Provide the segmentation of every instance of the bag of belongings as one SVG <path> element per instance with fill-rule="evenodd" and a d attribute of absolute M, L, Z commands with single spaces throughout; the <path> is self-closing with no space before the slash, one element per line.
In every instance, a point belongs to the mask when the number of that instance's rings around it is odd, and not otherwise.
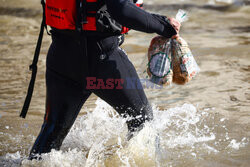
<path fill-rule="evenodd" d="M 200 70 L 189 48 L 187 42 L 183 38 L 179 37 L 176 39 L 167 38 L 160 36 L 155 36 L 151 41 L 148 51 L 147 58 L 148 62 L 146 68 L 142 73 L 147 73 L 147 78 L 152 82 L 159 85 L 170 85 L 172 82 L 176 84 L 184 84 L 188 82 L 199 73 Z M 176 18 L 180 23 L 185 21 L 188 19 L 185 11 L 179 10 L 176 16 Z"/>

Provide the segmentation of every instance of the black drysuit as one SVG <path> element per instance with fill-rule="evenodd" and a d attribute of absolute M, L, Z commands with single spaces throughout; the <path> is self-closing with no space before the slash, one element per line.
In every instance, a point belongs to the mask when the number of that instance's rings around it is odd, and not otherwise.
<path fill-rule="evenodd" d="M 83 33 L 76 37 L 52 28 L 52 43 L 49 49 L 47 57 L 46 82 L 47 89 L 46 104 L 46 113 L 44 117 L 44 122 L 40 132 L 31 151 L 30 157 L 32 158 L 35 154 L 39 154 L 49 152 L 53 149 L 59 149 L 63 141 L 74 122 L 82 106 L 89 96 L 93 93 L 108 103 L 120 114 L 125 117 L 132 117 L 127 122 L 129 131 L 133 132 L 141 127 L 145 121 L 153 119 L 153 115 L 151 107 L 139 82 L 136 82 L 136 88 L 126 86 L 129 80 L 139 80 L 138 76 L 134 67 L 123 50 L 119 46 L 119 36 L 115 35 L 111 36 L 103 35 L 97 32 L 93 34 Z M 106 0 L 107 9 L 110 14 L 116 21 L 125 26 L 132 29 L 149 33 L 156 33 L 166 37 L 170 37 L 176 34 L 174 28 L 167 22 L 166 17 L 149 13 L 141 9 L 128 0 Z M 106 82 L 107 80 L 112 81 L 111 87 L 99 88 L 88 87 L 87 78 L 90 77 Z M 98 84 L 96 81 L 91 84 Z"/>

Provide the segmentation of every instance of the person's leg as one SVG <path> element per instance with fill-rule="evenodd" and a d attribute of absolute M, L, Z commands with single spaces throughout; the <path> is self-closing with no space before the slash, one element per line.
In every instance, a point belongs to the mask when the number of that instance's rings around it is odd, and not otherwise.
<path fill-rule="evenodd" d="M 83 104 L 87 99 L 91 93 L 88 91 L 83 92 L 82 87 L 77 84 L 71 80 L 67 79 L 48 69 L 47 68 L 46 77 L 47 94 L 46 101 L 46 113 L 44 117 L 44 122 L 41 129 L 39 136 L 38 136 L 30 153 L 30 159 L 36 158 L 36 154 L 46 153 L 51 151 L 51 149 L 59 149 L 64 139 L 68 133 L 76 118 Z"/>
<path fill-rule="evenodd" d="M 97 81 L 93 83 L 96 83 L 96 88 L 91 91 L 108 103 L 120 114 L 126 117 L 130 117 L 129 121 L 127 121 L 129 131 L 133 132 L 142 128 L 142 127 L 145 122 L 153 119 L 153 114 L 152 109 L 148 101 L 141 84 L 139 78 L 133 65 L 129 60 L 127 56 L 120 48 L 116 48 L 111 52 L 106 54 L 107 57 L 103 60 L 99 60 L 98 67 L 97 65 L 96 79 L 100 79 L 104 81 L 105 85 L 104 89 L 100 86 L 101 84 Z M 109 86 L 107 86 L 107 81 L 109 82 Z"/>

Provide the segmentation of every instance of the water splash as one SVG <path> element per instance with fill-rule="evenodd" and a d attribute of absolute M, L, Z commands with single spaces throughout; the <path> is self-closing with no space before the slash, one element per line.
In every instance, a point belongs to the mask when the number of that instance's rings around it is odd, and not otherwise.
<path fill-rule="evenodd" d="M 186 161 L 193 162 L 202 159 L 208 155 L 221 153 L 221 150 L 237 150 L 247 146 L 249 139 L 245 137 L 240 141 L 230 138 L 228 132 L 225 122 L 228 121 L 224 118 L 218 117 L 208 112 L 208 109 L 200 111 L 193 104 L 187 104 L 166 110 L 161 110 L 154 106 L 154 119 L 151 123 L 146 123 L 145 127 L 133 138 L 128 142 L 126 139 L 127 131 L 126 120 L 120 117 L 111 107 L 101 100 L 99 98 L 96 103 L 97 107 L 92 111 L 87 111 L 87 114 L 78 118 L 65 140 L 60 151 L 54 150 L 50 153 L 42 155 L 42 160 L 38 161 L 34 160 L 28 161 L 26 156 L 21 155 L 20 152 L 13 154 L 8 154 L 4 157 L 1 157 L 2 164 L 16 166 L 42 166 L 97 166 L 144 166 L 183 166 Z M 220 146 L 222 141 L 228 143 L 224 146 Z M 221 122 L 220 126 L 213 124 L 216 122 Z"/>

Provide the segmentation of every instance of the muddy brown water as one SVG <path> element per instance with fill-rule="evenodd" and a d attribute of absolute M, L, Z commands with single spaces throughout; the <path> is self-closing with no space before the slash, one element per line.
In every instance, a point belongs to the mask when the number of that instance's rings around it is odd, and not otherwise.
<path fill-rule="evenodd" d="M 181 35 L 189 44 L 201 71 L 197 77 L 189 83 L 183 86 L 174 85 L 160 90 L 156 89 L 145 89 L 146 93 L 151 103 L 159 108 L 154 112 L 165 110 L 175 112 L 177 106 L 181 106 L 186 103 L 195 106 L 202 124 L 194 124 L 202 132 L 206 129 L 203 123 L 209 127 L 209 132 L 215 136 L 207 141 L 197 137 L 191 140 L 197 140 L 199 144 L 185 145 L 180 144 L 189 139 L 182 138 L 175 148 L 168 147 L 168 142 L 178 138 L 177 134 L 183 131 L 177 128 L 174 134 L 170 135 L 171 139 L 162 137 L 166 150 L 172 150 L 171 158 L 163 160 L 158 166 L 249 166 L 250 160 L 250 148 L 249 144 L 250 132 L 250 17 L 250 10 L 249 1 L 240 2 L 236 1 L 208 1 L 204 0 L 198 1 L 172 1 L 154 0 L 145 2 L 145 9 L 169 16 L 174 16 L 178 9 L 182 8 L 188 11 L 190 16 L 189 21 L 182 24 Z M 39 1 L 25 0 L 0 0 L 0 127 L 0 166 L 9 166 L 13 165 L 20 166 L 21 159 L 26 157 L 40 129 L 44 112 L 45 90 L 45 82 L 44 78 L 46 54 L 51 41 L 49 36 L 45 35 L 39 62 L 39 68 L 33 97 L 28 116 L 25 120 L 18 117 L 25 97 L 30 75 L 28 67 L 32 60 L 35 46 L 38 35 L 41 18 L 41 12 Z M 126 50 L 131 61 L 139 71 L 151 39 L 156 34 L 147 34 L 135 31 L 131 31 L 122 47 Z M 110 162 L 99 163 L 99 166 L 129 166 L 148 166 L 142 162 L 127 163 L 121 162 L 114 158 L 107 158 Z M 91 96 L 85 104 L 79 116 L 84 116 L 86 108 L 91 111 L 95 109 L 97 97 Z M 210 146 L 205 149 L 198 149 L 200 143 Z M 192 125 L 188 127 L 187 132 L 193 133 Z M 62 162 L 62 166 L 68 166 L 67 162 Z M 44 166 L 46 163 L 41 163 L 37 166 Z M 56 166 L 52 162 L 49 166 Z M 61 157 L 67 156 L 62 153 Z M 185 152 L 186 156 L 180 153 Z M 69 148 L 74 146 L 69 144 Z M 72 156 L 72 152 L 67 153 Z M 177 118 L 176 122 L 181 121 Z"/>

